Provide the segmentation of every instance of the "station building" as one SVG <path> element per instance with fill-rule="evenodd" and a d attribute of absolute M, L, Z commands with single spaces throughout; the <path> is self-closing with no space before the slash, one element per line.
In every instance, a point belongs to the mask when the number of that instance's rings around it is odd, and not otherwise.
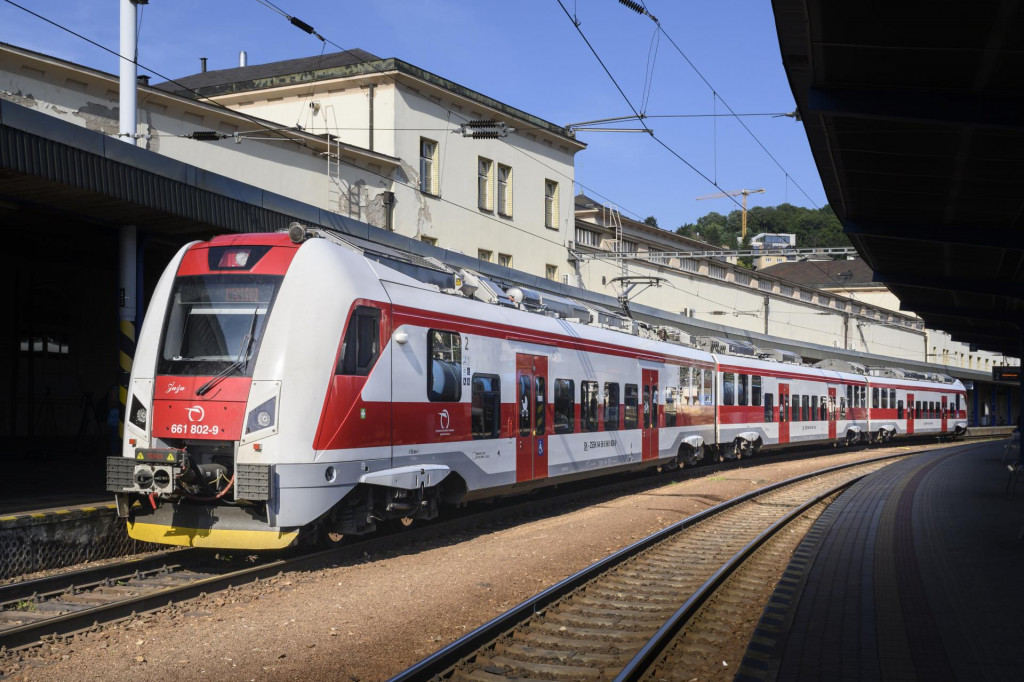
<path fill-rule="evenodd" d="M 618 309 L 627 277 L 649 277 L 654 284 L 629 295 L 630 312 L 650 326 L 669 325 L 690 334 L 743 338 L 757 345 L 795 350 L 809 359 L 838 357 L 869 364 L 903 364 L 912 369 L 949 372 L 968 382 L 988 379 L 982 367 L 996 358 L 967 350 L 971 365 L 941 366 L 933 357 L 956 357 L 965 350 L 924 328 L 919 319 L 850 295 L 739 267 L 724 257 L 687 258 L 680 252 L 709 250 L 709 246 L 619 215 L 614 209 L 574 193 L 574 155 L 585 148 L 568 130 L 397 59 L 381 59 L 357 50 L 320 57 L 207 71 L 156 86 L 140 81 L 137 144 L 118 140 L 118 82 L 116 76 L 39 53 L 0 43 L 0 214 L 16 248 L 5 251 L 4 284 L 15 302 L 0 369 L 0 455 L 44 457 L 55 453 L 104 454 L 116 436 L 119 366 L 132 351 L 122 323 L 126 316 L 140 324 L 148 297 L 165 264 L 182 244 L 228 231 L 280 230 L 293 221 L 330 228 L 380 248 L 405 250 L 479 271 L 495 279 Z M 1002 409 L 1012 419 L 1012 405 L 994 400 L 991 415 Z M 508 134 L 473 136 L 473 132 L 498 130 L 501 123 Z"/>

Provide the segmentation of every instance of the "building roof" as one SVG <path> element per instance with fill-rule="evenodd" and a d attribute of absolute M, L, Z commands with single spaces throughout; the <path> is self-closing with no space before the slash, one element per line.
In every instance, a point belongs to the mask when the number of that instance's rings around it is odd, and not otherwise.
<path fill-rule="evenodd" d="M 850 260 L 804 261 L 785 262 L 759 269 L 757 273 L 773 276 L 797 284 L 826 289 L 839 287 L 844 288 L 883 287 L 884 285 L 873 280 L 873 270 L 861 258 Z"/>
<path fill-rule="evenodd" d="M 953 339 L 995 352 L 1019 355 L 1024 304 L 1024 192 L 1024 80 L 1020 75 L 1024 67 L 1024 3 L 989 0 L 944 4 L 924 13 L 913 3 L 847 3 L 822 0 L 775 0 L 772 4 L 782 60 L 829 202 L 853 243 L 877 275 L 901 301 L 901 308 L 919 314 L 931 327 L 948 331 Z"/>
<path fill-rule="evenodd" d="M 156 87 L 190 97 L 212 97 L 351 77 L 390 74 L 397 72 L 430 84 L 566 139 L 579 148 L 585 148 L 585 144 L 576 140 L 573 134 L 564 127 L 547 121 L 396 58 L 382 58 L 360 49 L 353 49 L 334 53 L 199 73 L 158 84 Z"/>

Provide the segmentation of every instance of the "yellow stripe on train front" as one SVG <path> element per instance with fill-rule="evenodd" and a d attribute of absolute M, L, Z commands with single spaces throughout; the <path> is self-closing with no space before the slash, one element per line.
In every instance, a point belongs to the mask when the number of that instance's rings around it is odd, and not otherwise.
<path fill-rule="evenodd" d="M 282 549 L 288 547 L 298 535 L 298 530 L 290 531 L 270 531 L 219 529 L 199 529 L 129 521 L 127 525 L 129 536 L 136 540 L 155 543 L 217 549 L 242 549 L 261 550 Z"/>

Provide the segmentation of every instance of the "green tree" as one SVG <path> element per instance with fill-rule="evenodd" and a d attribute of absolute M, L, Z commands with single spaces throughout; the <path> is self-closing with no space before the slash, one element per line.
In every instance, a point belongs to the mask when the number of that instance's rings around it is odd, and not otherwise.
<path fill-rule="evenodd" d="M 652 215 L 647 217 L 643 220 L 644 224 L 655 227 L 659 227 L 658 222 L 655 216 Z"/>

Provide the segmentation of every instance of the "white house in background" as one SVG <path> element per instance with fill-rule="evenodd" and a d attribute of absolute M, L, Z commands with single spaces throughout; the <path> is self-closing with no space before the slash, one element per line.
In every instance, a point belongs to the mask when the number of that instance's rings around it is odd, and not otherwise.
<path fill-rule="evenodd" d="M 772 265 L 787 262 L 795 257 L 768 253 L 773 250 L 796 248 L 796 235 L 791 233 L 760 233 L 751 238 L 750 243 L 752 249 L 766 252 L 765 255 L 754 256 L 753 264 L 754 270 L 761 270 Z"/>
<path fill-rule="evenodd" d="M 381 59 L 359 49 L 305 58 L 202 72 L 158 86 L 187 97 L 201 97 L 246 114 L 398 159 L 399 168 L 379 171 L 394 194 L 382 195 L 373 182 L 354 184 L 334 175 L 335 162 L 323 182 L 324 194 L 317 203 L 345 215 L 385 227 L 379 217 L 391 210 L 389 229 L 446 248 L 543 276 L 565 267 L 567 242 L 572 239 L 574 154 L 586 147 L 563 128 L 396 58 Z M 493 127 L 470 127 L 477 122 L 502 123 L 509 133 L 500 137 L 468 137 L 465 133 L 493 131 Z M 343 150 L 336 160 L 342 168 L 351 161 Z"/>

